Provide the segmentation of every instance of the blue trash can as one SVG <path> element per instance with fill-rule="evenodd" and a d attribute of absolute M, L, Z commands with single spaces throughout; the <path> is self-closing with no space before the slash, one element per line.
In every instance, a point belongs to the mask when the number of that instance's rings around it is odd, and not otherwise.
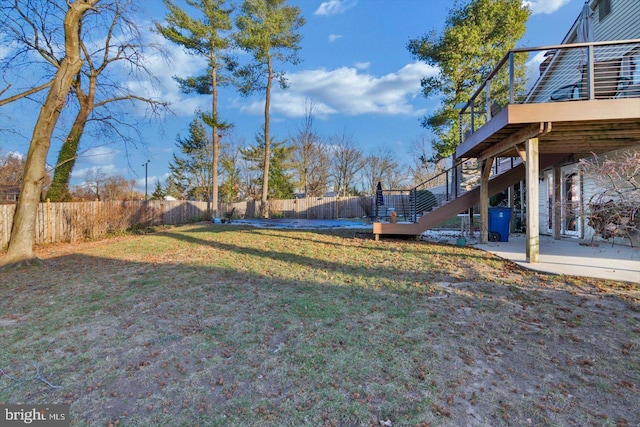
<path fill-rule="evenodd" d="M 500 242 L 508 242 L 508 239 L 510 231 L 510 226 L 511 208 L 496 207 L 498 208 L 490 208 L 488 213 L 489 215 L 489 233 L 498 233 L 500 236 Z"/>

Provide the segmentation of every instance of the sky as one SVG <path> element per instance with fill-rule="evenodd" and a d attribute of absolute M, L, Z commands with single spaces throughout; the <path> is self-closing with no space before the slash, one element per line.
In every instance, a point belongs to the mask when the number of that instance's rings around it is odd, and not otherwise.
<path fill-rule="evenodd" d="M 296 132 L 302 124 L 307 99 L 316 107 L 316 129 L 323 137 L 347 134 L 368 153 L 386 147 L 396 153 L 398 162 L 410 164 L 411 148 L 420 139 L 429 137 L 420 125 L 420 119 L 438 106 L 438 99 L 426 99 L 421 93 L 420 79 L 438 71 L 411 57 L 406 48 L 408 41 L 432 30 L 441 31 L 453 0 L 289 0 L 289 4 L 299 6 L 307 23 L 302 27 L 301 64 L 283 66 L 290 86 L 285 90 L 275 88 L 272 101 L 272 136 L 277 139 L 285 139 Z M 163 45 L 170 54 L 166 60 L 155 54 L 146 58 L 147 65 L 160 81 L 152 90 L 143 82 L 127 81 L 123 83 L 170 102 L 173 113 L 160 120 L 147 122 L 139 127 L 144 142 L 126 146 L 119 142 L 106 141 L 98 135 L 87 133 L 81 143 L 81 155 L 76 162 L 71 185 L 81 184 L 87 173 L 98 168 L 109 174 L 118 174 L 136 180 L 136 189 L 145 192 L 145 165 L 148 160 L 146 181 L 151 194 L 157 180 L 164 184 L 177 136 L 186 137 L 196 109 L 210 110 L 211 97 L 182 94 L 172 77 L 176 75 L 183 77 L 199 73 L 206 64 L 148 30 L 154 20 L 161 21 L 167 13 L 161 0 L 142 2 L 144 10 L 135 18 L 149 39 Z M 559 44 L 579 14 L 584 0 L 529 0 L 532 15 L 527 24 L 527 32 L 517 47 L 527 47 Z M 224 120 L 234 124 L 233 137 L 251 144 L 263 125 L 263 99 L 259 97 L 242 98 L 234 89 L 223 89 L 220 94 L 219 115 Z M 35 103 L 9 104 L 0 110 L 0 155 L 10 152 L 26 154 L 38 107 Z M 52 140 L 48 161 L 49 166 L 55 164 L 60 142 L 58 138 Z M 9 47 L 0 45 L 0 61 L 11 51 Z M 144 110 L 130 112 L 143 118 Z M 241 61 L 246 54 L 238 53 Z"/>

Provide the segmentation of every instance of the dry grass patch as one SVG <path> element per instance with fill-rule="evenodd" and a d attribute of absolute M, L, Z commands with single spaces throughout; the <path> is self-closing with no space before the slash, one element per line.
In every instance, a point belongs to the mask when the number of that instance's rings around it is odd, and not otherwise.
<path fill-rule="evenodd" d="M 0 272 L 0 341 L 0 368 L 15 379 L 0 375 L 0 402 L 70 403 L 73 425 L 377 426 L 457 425 L 637 425 L 640 421 L 638 388 L 640 384 L 640 291 L 631 284 L 530 273 L 478 250 L 408 241 L 374 241 L 350 231 L 327 232 L 272 230 L 198 224 L 151 234 L 77 245 L 57 245 L 38 249 L 45 265 L 13 272 Z M 36 362 L 41 376 L 59 389 L 34 378 Z"/>

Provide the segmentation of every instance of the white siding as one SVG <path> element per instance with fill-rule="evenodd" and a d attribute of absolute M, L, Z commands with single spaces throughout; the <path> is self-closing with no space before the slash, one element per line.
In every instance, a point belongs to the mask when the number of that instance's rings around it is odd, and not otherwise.
<path fill-rule="evenodd" d="M 543 181 L 538 181 L 539 185 L 538 205 L 539 213 L 539 233 L 542 235 L 547 235 L 547 223 L 548 219 L 547 210 L 547 183 Z M 540 178 L 544 177 L 545 171 L 540 171 Z"/>

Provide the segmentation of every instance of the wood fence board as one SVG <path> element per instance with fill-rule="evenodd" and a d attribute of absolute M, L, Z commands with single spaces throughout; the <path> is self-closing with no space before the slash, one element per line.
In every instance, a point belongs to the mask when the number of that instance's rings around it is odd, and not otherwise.
<path fill-rule="evenodd" d="M 207 218 L 210 206 L 207 202 L 187 201 L 94 201 L 92 202 L 42 203 L 38 206 L 34 238 L 36 244 L 60 242 L 71 242 L 88 239 L 102 238 L 108 233 L 132 227 L 137 224 L 141 226 L 160 225 L 179 225 Z M 271 200 L 272 216 L 295 219 L 319 219 L 362 218 L 368 215 L 362 205 L 372 204 L 371 197 L 314 197 L 280 200 Z M 235 208 L 234 217 L 247 218 L 258 217 L 261 210 L 261 201 L 246 201 L 235 203 L 221 203 L 219 208 L 222 216 Z M 0 248 L 8 245 L 15 208 L 15 204 L 0 205 Z"/>

